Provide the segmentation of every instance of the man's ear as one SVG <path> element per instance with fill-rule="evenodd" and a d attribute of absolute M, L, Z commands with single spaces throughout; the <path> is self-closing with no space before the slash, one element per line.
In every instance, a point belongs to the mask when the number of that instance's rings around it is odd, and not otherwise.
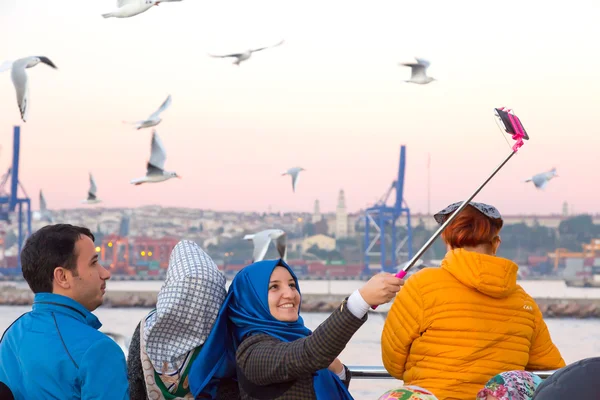
<path fill-rule="evenodd" d="M 57 285 L 63 289 L 69 289 L 71 285 L 70 281 L 72 277 L 71 272 L 66 269 L 62 267 L 56 267 L 54 270 L 53 279 L 53 283 Z"/>

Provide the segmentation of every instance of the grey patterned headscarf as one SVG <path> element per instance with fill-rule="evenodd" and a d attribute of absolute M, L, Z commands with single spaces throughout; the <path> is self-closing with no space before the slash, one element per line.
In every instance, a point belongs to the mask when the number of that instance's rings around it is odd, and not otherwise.
<path fill-rule="evenodd" d="M 153 365 L 158 372 L 167 371 L 177 371 L 186 359 L 189 353 L 204 343 L 212 328 L 226 295 L 226 279 L 214 262 L 195 242 L 183 240 L 176 245 L 171 254 L 165 282 L 158 294 L 156 312 L 151 313 L 146 320 L 144 327 L 144 334 L 146 341 L 146 351 Z"/>

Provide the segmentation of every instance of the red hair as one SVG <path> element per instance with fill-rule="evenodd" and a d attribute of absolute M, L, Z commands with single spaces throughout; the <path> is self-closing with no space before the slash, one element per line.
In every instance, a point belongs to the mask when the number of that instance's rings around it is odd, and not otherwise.
<path fill-rule="evenodd" d="M 452 248 L 474 247 L 484 244 L 492 244 L 492 239 L 497 236 L 503 225 L 502 219 L 496 219 L 488 217 L 479 211 L 471 205 L 467 205 L 451 223 L 446 227 L 442 233 L 443 240 Z"/>

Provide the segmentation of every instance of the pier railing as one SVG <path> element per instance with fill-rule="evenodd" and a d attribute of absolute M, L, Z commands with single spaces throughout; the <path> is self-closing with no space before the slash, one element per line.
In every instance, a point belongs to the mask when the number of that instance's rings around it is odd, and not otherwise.
<path fill-rule="evenodd" d="M 383 366 L 373 366 L 349 365 L 348 368 L 351 371 L 352 379 L 394 379 Z M 127 338 L 121 334 L 110 332 L 103 332 L 108 336 L 112 338 L 121 348 L 124 351 L 126 358 L 128 354 L 129 342 Z M 555 371 L 551 370 L 546 371 L 531 371 L 543 379 L 550 377 Z"/>
<path fill-rule="evenodd" d="M 369 366 L 347 365 L 348 369 L 350 370 L 352 375 L 352 379 L 394 379 L 387 371 L 383 366 Z M 546 371 L 530 371 L 540 377 L 540 378 L 545 379 L 551 376 L 555 371 L 553 370 Z"/>

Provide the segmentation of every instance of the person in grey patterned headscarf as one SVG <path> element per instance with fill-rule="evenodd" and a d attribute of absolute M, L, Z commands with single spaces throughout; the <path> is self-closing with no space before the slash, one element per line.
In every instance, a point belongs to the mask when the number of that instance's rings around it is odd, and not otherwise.
<path fill-rule="evenodd" d="M 131 399 L 151 399 L 162 400 L 170 398 L 184 399 L 193 398 L 189 391 L 187 376 L 188 371 L 210 333 L 226 294 L 226 280 L 213 261 L 196 243 L 183 239 L 176 245 L 171 254 L 166 279 L 158 295 L 156 308 L 142 319 L 133 336 L 129 351 L 128 366 Z M 234 395 L 228 398 L 238 397 Z"/>

